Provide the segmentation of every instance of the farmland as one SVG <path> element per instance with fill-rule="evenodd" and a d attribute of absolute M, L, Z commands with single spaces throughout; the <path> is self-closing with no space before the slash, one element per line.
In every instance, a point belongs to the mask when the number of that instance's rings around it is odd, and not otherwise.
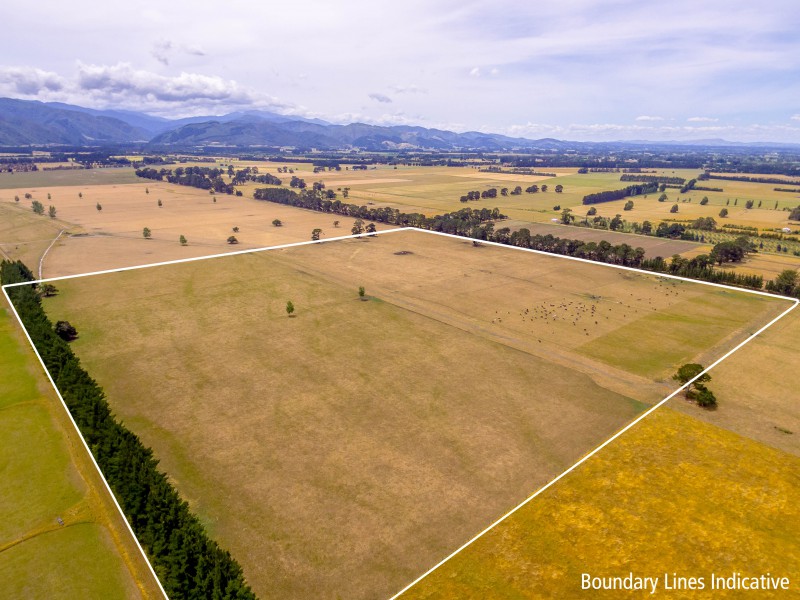
<path fill-rule="evenodd" d="M 453 598 L 572 598 L 586 596 L 615 599 L 627 591 L 581 591 L 581 573 L 597 576 L 624 576 L 630 573 L 663 578 L 659 592 L 674 597 L 719 597 L 726 593 L 709 591 L 711 573 L 771 574 L 790 577 L 792 584 L 800 569 L 800 551 L 796 542 L 800 533 L 800 514 L 797 503 L 790 501 L 800 493 L 797 475 L 800 459 L 663 407 L 584 464 L 401 596 L 403 600 Z M 705 578 L 706 591 L 664 592 L 663 574 Z M 786 592 L 760 592 L 765 597 L 786 597 Z"/>
<path fill-rule="evenodd" d="M 679 364 L 700 355 L 713 358 L 784 305 L 747 294 L 494 247 L 412 231 L 380 236 L 60 282 L 60 295 L 45 302 L 52 319 L 68 318 L 81 332 L 73 347 L 108 393 L 114 409 L 156 452 L 165 470 L 211 531 L 242 563 L 249 581 L 263 597 L 304 597 L 321 593 L 359 598 L 392 593 L 675 387 L 665 381 Z M 663 351 L 658 344 L 671 333 L 670 320 L 682 321 L 695 335 L 677 334 L 678 344 Z M 630 340 L 636 341 L 640 365 L 626 352 Z M 284 310 L 288 298 L 298 307 L 295 318 L 288 318 Z M 366 285 L 369 302 L 358 302 L 357 286 Z"/>
<path fill-rule="evenodd" d="M 83 448 L 58 399 L 42 378 L 34 357 L 18 330 L 12 326 L 11 318 L 4 307 L 0 312 L 0 468 L 3 480 L 3 493 L 0 499 L 0 571 L 4 598 L 84 597 L 161 598 L 158 587 Z"/>
<path fill-rule="evenodd" d="M 292 163 L 293 174 L 281 174 L 277 163 L 221 159 L 215 166 L 232 165 L 234 169 L 249 167 L 281 177 L 285 188 L 293 175 L 309 183 L 321 181 L 343 201 L 376 208 L 388 206 L 407 212 L 419 212 L 430 216 L 466 208 L 497 208 L 510 219 L 495 225 L 562 237 L 643 247 L 648 257 L 680 254 L 688 257 L 709 252 L 713 242 L 736 237 L 736 233 L 705 233 L 705 244 L 631 234 L 631 223 L 671 221 L 686 223 L 703 216 L 715 218 L 718 228 L 725 224 L 769 230 L 791 226 L 786 209 L 800 204 L 796 195 L 774 191 L 775 184 L 714 180 L 699 183 L 722 187 L 724 192 L 666 190 L 667 200 L 659 203 L 659 193 L 632 197 L 634 210 L 624 211 L 627 199 L 593 205 L 600 217 L 612 218 L 619 213 L 625 221 L 618 231 L 558 225 L 562 210 L 569 208 L 578 223 L 585 220 L 588 207 L 580 204 L 584 195 L 629 186 L 620 180 L 621 173 L 577 173 L 577 169 L 550 169 L 557 177 L 486 172 L 464 167 L 378 166 L 370 169 L 313 172 L 310 163 Z M 204 190 L 137 178 L 129 168 L 0 174 L 0 206 L 16 204 L 20 210 L 30 210 L 26 192 L 47 206 L 54 205 L 67 231 L 50 252 L 44 269 L 49 275 L 68 274 L 266 246 L 310 239 L 311 230 L 320 228 L 323 238 L 349 233 L 350 219 L 252 200 L 252 193 L 264 184 L 249 182 L 237 187 L 245 196 L 212 195 Z M 800 259 L 791 253 L 800 250 L 798 243 L 789 241 L 778 255 L 775 240 L 764 240 L 761 251 L 765 257 L 779 257 L 793 268 L 800 264 Z M 772 269 L 754 258 L 734 267 L 743 272 L 775 277 Z M 462 203 L 459 198 L 471 191 L 481 192 L 495 188 L 498 196 Z M 693 178 L 699 174 L 695 170 L 656 170 L 658 176 Z M 498 190 L 523 188 L 548 185 L 547 192 L 502 195 Z M 145 226 L 153 235 L 148 241 L 141 238 Z M 239 243 L 231 247 L 226 240 L 233 234 Z M 189 240 L 185 247 L 177 243 L 182 234 Z M 722 207 L 730 212 L 725 219 L 718 217 Z M 554 192 L 556 184 L 564 186 L 561 193 Z M 744 208 L 748 200 L 755 203 L 751 209 Z M 699 203 L 704 196 L 709 198 L 706 206 Z M 283 227 L 271 225 L 278 218 Z M 677 203 L 678 213 L 669 212 Z M 24 198 L 17 205 L 14 196 Z"/>

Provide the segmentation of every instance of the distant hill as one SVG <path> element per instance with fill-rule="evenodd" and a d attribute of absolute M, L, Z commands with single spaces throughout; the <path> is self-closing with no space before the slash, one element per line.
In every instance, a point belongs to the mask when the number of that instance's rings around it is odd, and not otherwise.
<path fill-rule="evenodd" d="M 212 145 L 240 147 L 286 146 L 305 148 L 334 149 L 356 148 L 373 151 L 411 149 L 499 151 L 522 150 L 562 150 L 602 146 L 639 147 L 665 146 L 684 147 L 798 147 L 792 144 L 739 143 L 716 140 L 662 142 L 634 141 L 601 143 L 583 142 L 567 142 L 549 138 L 534 140 L 473 131 L 460 133 L 417 126 L 380 126 L 358 123 L 339 125 L 320 120 L 259 110 L 240 111 L 218 116 L 200 116 L 172 119 L 127 110 L 99 110 L 61 103 L 49 103 L 0 98 L 0 146 L 41 145 L 55 144 L 85 146 L 134 143 L 148 145 L 154 149 L 186 149 Z"/>
<path fill-rule="evenodd" d="M 359 123 L 336 125 L 320 120 L 256 110 L 235 112 L 219 116 L 199 116 L 180 119 L 169 119 L 132 111 L 93 109 L 61 103 L 0 99 L 0 145 L 10 146 L 43 144 L 96 145 L 123 143 L 146 143 L 160 147 L 184 148 L 211 145 L 248 147 L 257 146 L 286 146 L 331 149 L 354 147 L 370 150 L 386 150 L 410 148 L 439 149 L 469 149 L 496 151 L 516 148 L 531 149 L 556 149 L 564 147 L 566 143 L 555 140 L 531 140 L 477 132 L 456 133 L 449 131 L 410 126 L 378 126 Z"/>
<path fill-rule="evenodd" d="M 37 101 L 28 101 L 0 98 L 0 145 L 55 144 L 88 145 L 140 141 L 150 140 L 151 134 L 146 130 L 114 117 L 91 114 L 72 109 L 50 106 Z"/>

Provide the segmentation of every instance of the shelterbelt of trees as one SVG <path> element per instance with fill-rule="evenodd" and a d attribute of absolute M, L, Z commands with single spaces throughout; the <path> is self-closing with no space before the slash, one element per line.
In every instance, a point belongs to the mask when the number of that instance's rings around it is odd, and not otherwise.
<path fill-rule="evenodd" d="M 659 184 L 655 181 L 638 185 L 634 185 L 618 190 L 611 190 L 585 195 L 582 200 L 582 204 L 586 205 L 612 201 L 622 199 L 626 197 L 652 193 L 658 191 Z"/>
<path fill-rule="evenodd" d="M 186 503 L 159 470 L 151 449 L 144 446 L 138 437 L 122 425 L 112 413 L 102 389 L 83 368 L 67 342 L 60 337 L 42 307 L 36 284 L 8 288 L 10 298 L 63 397 L 81 432 L 153 566 L 168 596 L 173 600 L 180 598 L 190 599 L 251 600 L 256 598 L 244 579 L 242 569 L 232 556 L 208 536 L 198 518 L 191 513 Z M 32 273 L 23 263 L 4 261 L 0 264 L 0 279 L 3 285 L 34 280 Z"/>
<path fill-rule="evenodd" d="M 328 213 L 401 226 L 414 227 L 459 235 L 468 235 L 479 225 L 488 221 L 507 218 L 496 208 L 490 209 L 486 208 L 476 209 L 465 208 L 454 212 L 428 217 L 419 213 L 405 213 L 390 207 L 371 207 L 345 203 L 337 199 L 332 200 L 325 196 L 324 189 L 302 189 L 299 193 L 287 188 L 259 188 L 254 191 L 254 199 Z"/>

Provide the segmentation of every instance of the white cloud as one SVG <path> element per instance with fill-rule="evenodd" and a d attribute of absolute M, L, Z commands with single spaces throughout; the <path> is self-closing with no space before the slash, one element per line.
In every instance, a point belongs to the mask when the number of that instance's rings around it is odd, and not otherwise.
<path fill-rule="evenodd" d="M 414 84 L 409 85 L 396 85 L 390 86 L 390 89 L 397 94 L 427 94 L 428 90 Z"/>
<path fill-rule="evenodd" d="M 480 77 L 481 73 L 481 71 L 479 67 L 474 67 L 469 71 L 469 75 L 472 77 Z"/>
<path fill-rule="evenodd" d="M 153 44 L 151 55 L 164 65 L 169 66 L 169 56 L 170 52 L 173 48 L 172 42 L 168 40 L 162 40 Z"/>
<path fill-rule="evenodd" d="M 57 92 L 63 89 L 66 84 L 65 79 L 56 73 L 32 67 L 0 67 L 0 91 L 6 95 L 12 95 L 35 96 L 43 92 Z"/>
<path fill-rule="evenodd" d="M 800 121 L 800 114 L 796 114 L 792 116 L 791 119 L 792 120 Z"/>
<path fill-rule="evenodd" d="M 720 119 L 709 117 L 705 117 L 697 116 L 695 117 L 691 117 L 687 119 L 687 122 L 718 122 L 719 120 Z"/>
<path fill-rule="evenodd" d="M 373 100 L 382 103 L 391 103 L 392 99 L 384 94 L 378 93 L 371 93 L 367 96 Z"/>
<path fill-rule="evenodd" d="M 641 115 L 642 116 L 638 116 L 634 119 L 637 121 L 644 122 L 654 122 L 663 121 L 664 119 L 665 118 L 659 116 L 655 116 Z"/>

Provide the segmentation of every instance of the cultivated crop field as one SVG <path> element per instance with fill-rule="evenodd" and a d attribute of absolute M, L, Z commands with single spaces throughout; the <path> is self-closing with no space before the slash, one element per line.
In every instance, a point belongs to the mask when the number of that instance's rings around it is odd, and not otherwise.
<path fill-rule="evenodd" d="M 785 303 L 748 294 L 497 247 L 413 231 L 58 282 L 60 294 L 44 302 L 52 320 L 68 318 L 81 334 L 72 346 L 104 388 L 116 413 L 155 451 L 167 473 L 216 538 L 242 563 L 248 580 L 262 597 L 372 598 L 391 595 L 674 388 L 669 378 L 679 364 L 700 357 L 707 363 L 783 309 Z M 298 308 L 291 319 L 283 309 L 288 299 Z M 369 301 L 360 302 L 356 290 L 365 285 Z"/>

